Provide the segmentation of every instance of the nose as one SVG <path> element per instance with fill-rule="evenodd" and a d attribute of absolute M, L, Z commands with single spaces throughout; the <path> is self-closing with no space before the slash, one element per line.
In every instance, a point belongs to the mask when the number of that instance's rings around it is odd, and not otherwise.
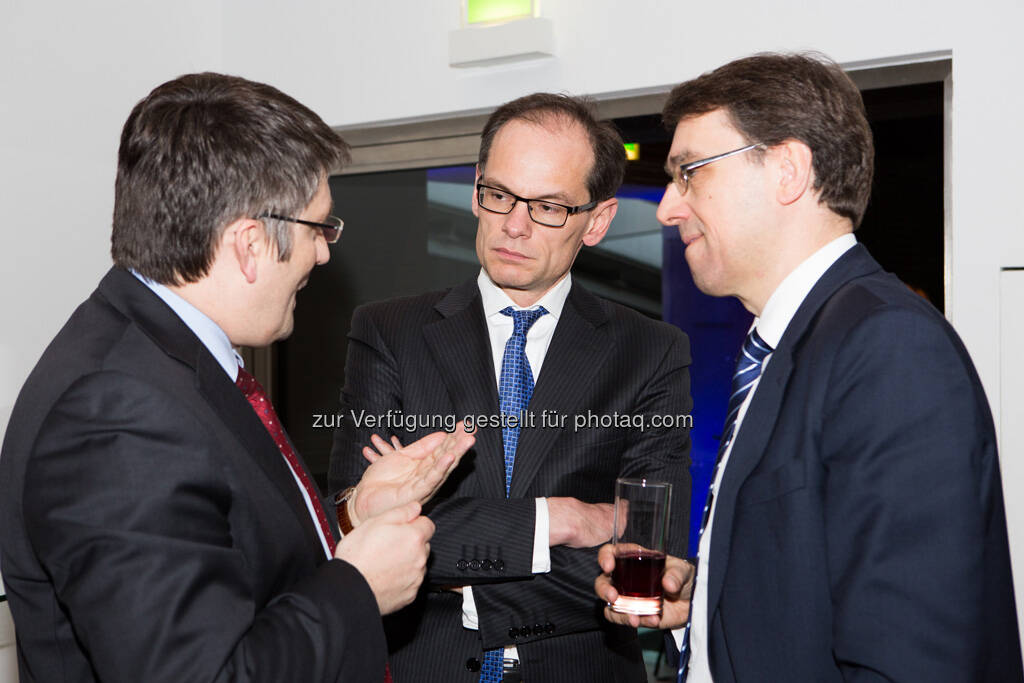
<path fill-rule="evenodd" d="M 319 235 L 315 241 L 316 249 L 316 264 L 321 265 L 326 264 L 330 258 L 330 254 L 329 245 L 322 235 Z"/>
<path fill-rule="evenodd" d="M 656 212 L 656 217 L 662 225 L 678 225 L 687 219 L 691 214 L 690 208 L 683 195 L 681 195 L 675 183 L 670 181 L 666 187 L 665 191 Z"/>
<path fill-rule="evenodd" d="M 510 238 L 528 238 L 532 233 L 533 223 L 528 211 L 527 202 L 517 201 L 511 212 L 507 214 L 503 226 L 503 230 Z"/>

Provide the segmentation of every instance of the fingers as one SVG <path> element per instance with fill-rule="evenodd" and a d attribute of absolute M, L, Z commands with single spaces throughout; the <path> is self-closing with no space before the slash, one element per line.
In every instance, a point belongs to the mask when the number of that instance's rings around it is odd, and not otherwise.
<path fill-rule="evenodd" d="M 364 446 L 362 450 L 362 455 L 370 464 L 374 463 L 382 457 L 372 448 L 368 446 Z"/>
<path fill-rule="evenodd" d="M 662 580 L 662 584 L 666 594 L 675 597 L 679 597 L 686 590 L 684 597 L 688 598 L 694 570 L 693 565 L 689 562 L 670 555 L 666 557 L 666 566 Z"/>
<path fill-rule="evenodd" d="M 609 604 L 613 603 L 617 600 L 619 596 L 611 581 L 611 577 L 607 574 L 601 574 L 595 580 L 594 588 L 596 593 L 599 598 Z"/>
<path fill-rule="evenodd" d="M 396 450 L 402 448 L 402 445 L 398 437 L 393 435 L 390 440 L 392 445 Z"/>
<path fill-rule="evenodd" d="M 435 432 L 425 436 L 401 449 L 402 453 L 407 456 L 414 459 L 420 459 L 433 454 L 438 447 L 442 446 L 445 440 L 448 435 L 444 432 Z"/>
<path fill-rule="evenodd" d="M 640 618 L 635 615 L 616 612 L 609 606 L 604 609 L 605 618 L 610 622 L 622 625 L 626 625 L 635 628 L 640 625 Z"/>
<path fill-rule="evenodd" d="M 602 570 L 606 574 L 610 574 L 614 569 L 615 564 L 614 545 L 610 544 L 605 544 L 599 549 L 598 556 L 598 562 Z"/>
<path fill-rule="evenodd" d="M 428 541 L 433 535 L 435 530 L 435 526 L 429 518 L 425 516 L 420 516 L 413 521 L 411 525 L 419 531 L 422 535 L 424 542 Z M 419 507 L 417 503 L 417 508 Z"/>
<path fill-rule="evenodd" d="M 373 445 L 381 455 L 386 455 L 395 451 L 396 449 L 393 444 L 386 441 L 376 433 L 371 436 L 371 442 Z M 396 437 L 392 437 L 394 440 Z"/>
<path fill-rule="evenodd" d="M 448 436 L 444 444 L 446 465 L 449 472 L 459 463 L 462 457 L 475 443 L 475 434 L 464 431 L 460 431 Z"/>
<path fill-rule="evenodd" d="M 475 437 L 465 432 L 447 434 L 433 452 L 429 470 L 422 472 L 421 489 L 432 491 L 443 482 L 459 463 L 462 457 L 475 442 Z M 424 438 L 421 442 L 434 434 Z"/>

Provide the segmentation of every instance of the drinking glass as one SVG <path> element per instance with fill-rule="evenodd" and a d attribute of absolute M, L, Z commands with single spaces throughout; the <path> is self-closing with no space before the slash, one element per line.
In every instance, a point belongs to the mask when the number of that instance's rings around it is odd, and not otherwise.
<path fill-rule="evenodd" d="M 619 478 L 616 482 L 614 521 L 615 568 L 612 575 L 612 580 L 620 596 L 611 607 L 616 612 L 640 615 L 657 615 L 661 613 L 662 597 L 662 576 L 665 565 L 665 551 L 669 528 L 669 515 L 672 484 L 641 478 Z"/>

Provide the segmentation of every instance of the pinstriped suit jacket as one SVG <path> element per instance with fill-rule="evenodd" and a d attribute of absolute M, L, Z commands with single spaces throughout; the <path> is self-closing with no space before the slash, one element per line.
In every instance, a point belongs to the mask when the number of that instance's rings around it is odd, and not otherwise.
<path fill-rule="evenodd" d="M 598 570 L 595 549 L 551 548 L 552 572 L 531 574 L 536 496 L 572 496 L 587 502 L 612 502 L 616 476 L 647 476 L 674 482 L 672 525 L 687 529 L 690 485 L 688 429 L 651 428 L 650 417 L 689 414 L 689 344 L 681 330 L 593 296 L 574 282 L 553 337 L 529 407 L 536 424 L 521 431 L 509 499 L 505 497 L 501 427 L 479 429 L 476 444 L 427 509 L 436 526 L 427 584 L 414 604 L 385 620 L 395 683 L 476 681 L 476 665 L 484 649 L 516 644 L 525 680 L 531 683 L 578 681 L 645 681 L 635 631 L 607 624 L 591 588 Z M 365 416 L 400 412 L 405 417 L 499 415 L 492 354 L 475 278 L 453 289 L 363 306 L 353 314 L 339 427 L 331 457 L 330 484 L 333 490 L 354 484 L 367 466 L 359 451 L 373 433 L 397 433 L 405 443 L 438 429 L 425 427 L 410 432 L 367 427 Z M 480 631 L 462 628 L 461 596 L 442 587 L 473 585 Z M 576 426 L 576 415 L 615 416 L 645 416 L 645 427 Z M 563 428 L 541 427 L 542 412 L 565 417 Z M 673 554 L 685 554 L 686 547 L 674 547 Z M 675 535 L 685 544 L 685 532 Z"/>
<path fill-rule="evenodd" d="M 376 601 L 364 577 L 352 566 L 340 560 L 326 561 L 315 527 L 288 465 L 254 411 L 203 344 L 166 304 L 129 272 L 115 266 L 49 345 L 18 397 L 0 458 L 0 544 L 4 577 L 17 630 L 21 682 L 176 683 L 194 681 L 348 683 L 380 679 L 387 654 Z"/>

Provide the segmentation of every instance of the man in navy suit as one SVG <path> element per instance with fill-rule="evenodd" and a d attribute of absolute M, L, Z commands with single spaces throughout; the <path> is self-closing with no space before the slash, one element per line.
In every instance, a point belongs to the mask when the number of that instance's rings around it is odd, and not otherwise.
<path fill-rule="evenodd" d="M 663 615 L 640 623 L 671 629 L 682 653 L 679 681 L 728 683 L 734 681 L 1021 681 L 1021 661 L 994 427 L 983 390 L 967 352 L 952 328 L 934 308 L 881 268 L 853 237 L 868 200 L 873 169 L 873 144 L 859 91 L 837 65 L 810 55 L 760 55 L 735 61 L 672 90 L 663 117 L 674 134 L 666 169 L 672 178 L 657 212 L 661 222 L 678 227 L 695 283 L 708 295 L 737 297 L 756 317 L 743 349 L 703 531 L 693 564 L 670 557 L 664 583 L 667 594 Z M 597 594 L 611 602 L 617 595 L 606 573 L 596 580 Z M 599 557 L 605 573 L 614 565 L 612 548 L 606 546 Z M 605 610 L 608 618 L 621 623 L 639 622 Z"/>

